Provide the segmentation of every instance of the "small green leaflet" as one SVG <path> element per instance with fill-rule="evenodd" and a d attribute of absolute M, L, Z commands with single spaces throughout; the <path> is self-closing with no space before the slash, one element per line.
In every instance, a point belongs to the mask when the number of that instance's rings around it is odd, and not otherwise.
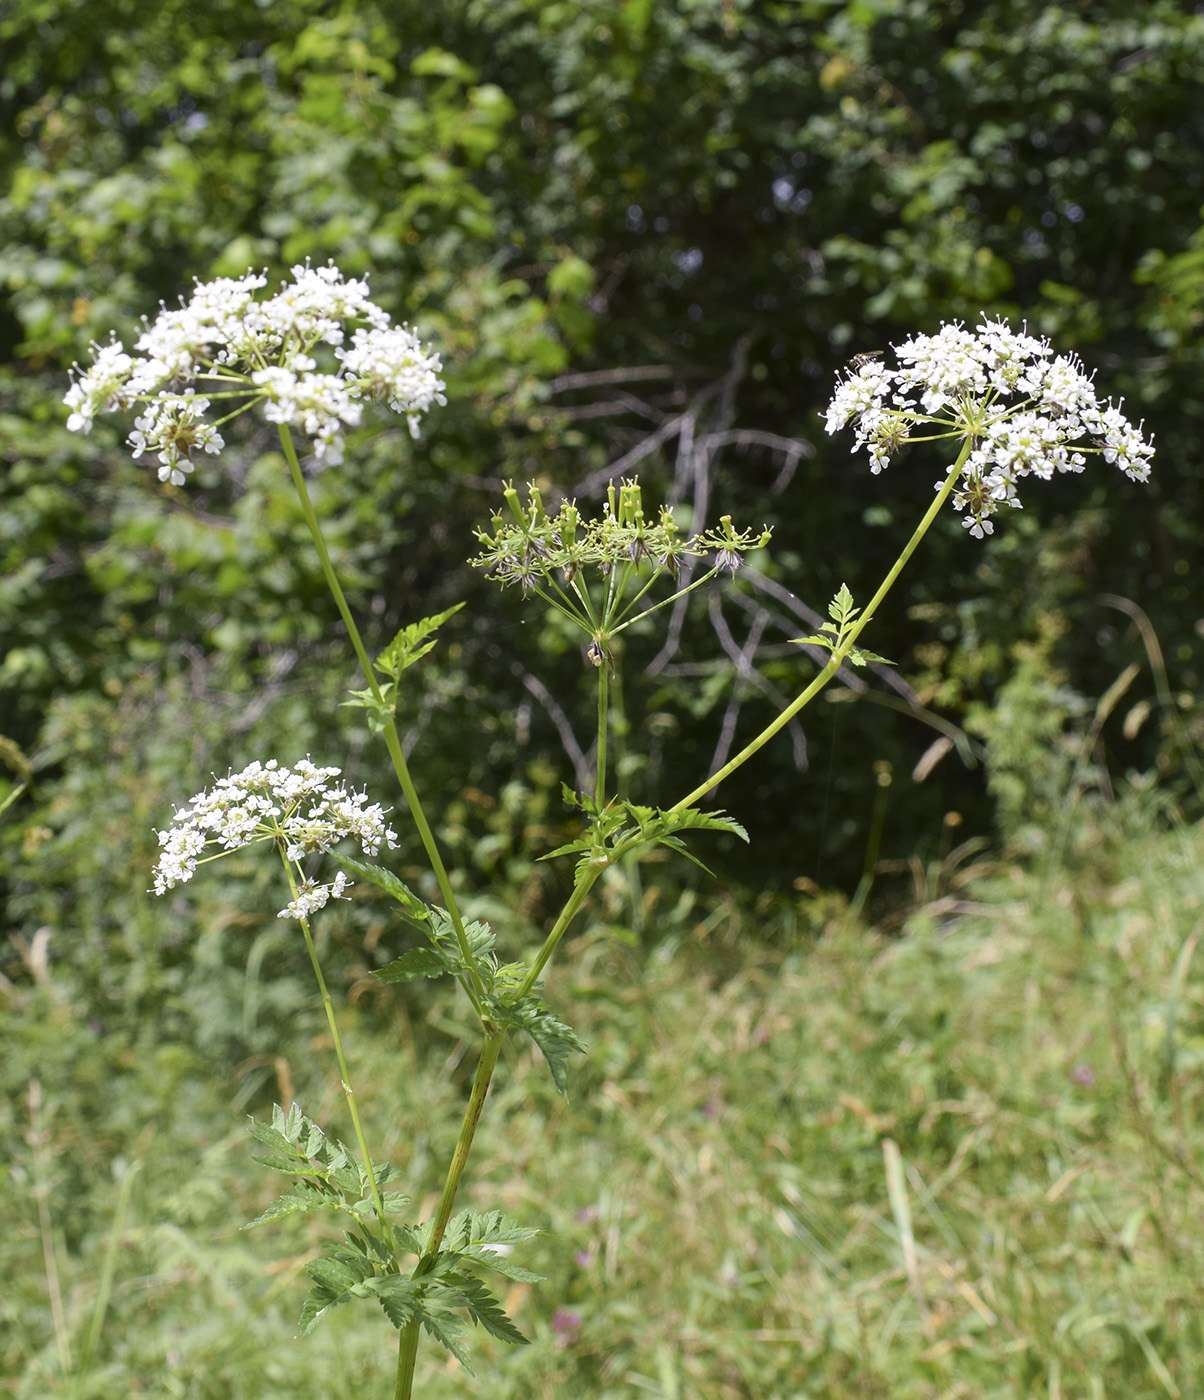
<path fill-rule="evenodd" d="M 288 1113 L 274 1105 L 272 1126 L 251 1119 L 250 1132 L 262 1144 L 272 1150 L 272 1155 L 256 1156 L 253 1160 L 276 1171 L 302 1178 L 291 1191 L 275 1199 L 259 1216 L 241 1228 L 249 1229 L 290 1216 L 318 1211 L 340 1211 L 357 1219 L 374 1217 L 367 1176 L 361 1163 L 345 1144 L 329 1138 L 293 1104 Z M 388 1164 L 372 1164 L 378 1185 L 383 1185 L 401 1174 Z M 408 1203 L 407 1197 L 391 1194 L 385 1198 L 386 1210 L 398 1210 Z"/>
<path fill-rule="evenodd" d="M 424 978 L 435 978 L 456 971 L 453 961 L 439 948 L 414 948 L 381 968 L 374 970 L 371 975 L 383 982 L 389 983 L 415 981 Z"/>
<path fill-rule="evenodd" d="M 747 843 L 747 833 L 739 823 L 722 813 L 706 813 L 693 808 L 664 810 L 615 801 L 597 818 L 595 830 L 542 856 L 543 860 L 580 851 L 584 855 L 577 867 L 578 879 L 591 861 L 599 860 L 606 864 L 645 845 L 660 844 L 675 849 L 709 874 L 708 868 L 688 850 L 674 833 L 689 830 L 717 830 L 734 834 Z M 590 812 L 591 806 L 566 789 L 570 801 Z"/>
<path fill-rule="evenodd" d="M 528 1034 L 542 1053 L 558 1092 L 567 1100 L 567 1074 L 570 1055 L 585 1053 L 586 1047 L 574 1031 L 540 1003 L 534 991 L 517 1004 L 490 1003 L 490 1018 L 498 1024 L 516 1026 Z"/>
<path fill-rule="evenodd" d="M 542 1233 L 538 1228 L 520 1226 L 497 1209 L 485 1212 L 463 1211 L 452 1217 L 445 1232 L 441 1256 L 473 1258 L 510 1277 L 517 1277 L 509 1268 L 500 1268 L 497 1249 L 527 1242 Z M 430 1236 L 430 1221 L 411 1231 L 412 1238 L 407 1246 L 415 1253 L 420 1253 L 425 1249 Z M 541 1277 L 533 1275 L 524 1281 L 536 1281 Z"/>
<path fill-rule="evenodd" d="M 367 721 L 371 731 L 378 734 L 383 733 L 394 715 L 398 698 L 396 682 L 388 681 L 379 688 L 379 696 L 369 688 L 348 691 L 351 698 L 339 703 L 344 707 L 364 709 L 367 713 Z"/>
<path fill-rule="evenodd" d="M 375 668 L 396 682 L 405 670 L 426 655 L 435 646 L 435 640 L 427 640 L 444 622 L 466 605 L 462 602 L 437 615 L 425 618 L 404 628 L 396 634 L 393 640 L 375 660 Z"/>
<path fill-rule="evenodd" d="M 303 1335 L 308 1335 L 320 1319 L 330 1308 L 346 1303 L 354 1297 L 365 1297 L 369 1292 L 367 1282 L 375 1276 L 375 1264 L 350 1244 L 330 1246 L 327 1256 L 307 1263 L 306 1270 L 314 1285 L 304 1301 L 300 1317 L 300 1329 Z"/>
<path fill-rule="evenodd" d="M 640 833 L 643 838 L 674 849 L 710 875 L 710 869 L 690 851 L 674 832 L 690 830 L 710 830 L 723 831 L 736 835 L 747 844 L 748 840 L 747 832 L 740 823 L 722 813 L 708 813 L 692 808 L 665 811 L 629 806 L 640 827 Z"/>
<path fill-rule="evenodd" d="M 832 621 L 821 624 L 821 633 L 793 639 L 792 644 L 820 646 L 834 654 L 842 649 L 861 609 L 853 605 L 853 597 L 846 584 L 842 584 L 829 605 L 828 612 Z M 850 646 L 842 659 L 847 660 L 854 666 L 861 667 L 870 661 L 893 666 L 890 660 L 873 652 Z"/>
<path fill-rule="evenodd" d="M 466 1308 L 472 1320 L 498 1339 L 513 1345 L 526 1345 L 529 1340 L 517 1328 L 506 1314 L 499 1300 L 482 1281 L 467 1273 L 454 1273 L 447 1276 L 444 1287 L 436 1296 L 451 1306 Z"/>
<path fill-rule="evenodd" d="M 391 963 L 370 974 L 383 982 L 402 982 L 448 974 L 458 976 L 468 971 L 461 955 L 447 911 L 429 906 L 430 925 L 424 929 L 431 941 L 431 947 L 409 950 Z M 477 961 L 480 974 L 488 980 L 493 969 L 487 961 L 495 940 L 488 924 L 474 921 L 466 924 L 464 930 L 470 950 Z"/>
<path fill-rule="evenodd" d="M 471 1377 L 475 1371 L 469 1359 L 467 1347 L 463 1339 L 466 1329 L 459 1315 L 450 1308 L 424 1306 L 417 1312 L 423 1326 L 430 1336 L 454 1357 Z"/>
<path fill-rule="evenodd" d="M 366 710 L 369 728 L 375 733 L 382 733 L 394 717 L 399 694 L 399 678 L 403 672 L 427 654 L 436 643 L 429 635 L 464 605 L 460 603 L 440 614 L 426 618 L 401 630 L 374 663 L 374 667 L 389 679 L 379 686 L 379 693 L 371 687 L 349 692 L 351 698 L 342 702 L 343 706 Z"/>
<path fill-rule="evenodd" d="M 400 1331 L 419 1311 L 418 1285 L 411 1277 L 394 1274 L 372 1279 L 367 1285 L 377 1298 L 390 1321 Z"/>

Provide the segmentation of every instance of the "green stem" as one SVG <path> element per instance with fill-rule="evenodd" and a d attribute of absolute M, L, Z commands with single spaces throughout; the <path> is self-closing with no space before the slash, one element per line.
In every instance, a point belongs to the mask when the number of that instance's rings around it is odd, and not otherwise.
<path fill-rule="evenodd" d="M 607 767 L 608 705 L 609 693 L 609 658 L 604 654 L 598 667 L 597 732 L 596 751 L 597 755 L 595 792 L 594 797 L 596 810 L 600 819 L 605 800 L 606 771 Z"/>
<path fill-rule="evenodd" d="M 461 955 L 472 982 L 466 989 L 478 1015 L 484 1020 L 484 986 L 465 931 L 461 914 L 435 838 L 409 773 L 395 722 L 390 718 L 384 729 L 386 746 L 414 822 L 434 873 L 451 921 Z M 301 470 L 289 428 L 281 424 L 279 434 L 291 477 L 320 560 L 322 571 L 373 697 L 379 702 L 382 694 L 374 670 L 332 564 Z"/>
<path fill-rule="evenodd" d="M 302 916 L 299 920 L 311 963 L 319 988 L 327 1021 L 331 1033 L 342 1084 L 370 1191 L 384 1239 L 395 1258 L 396 1244 L 387 1218 L 363 1128 L 332 1001 L 318 958 L 307 917 Z M 282 850 L 281 854 L 294 900 L 298 897 L 298 889 L 291 865 Z"/>
<path fill-rule="evenodd" d="M 505 1029 L 496 1029 L 488 1035 L 479 1061 L 457 1141 L 422 1260 L 433 1259 L 438 1253 L 454 1210 L 456 1198 L 504 1039 Z M 415 1318 L 400 1331 L 395 1400 L 411 1400 L 420 1324 Z M 422 1261 L 415 1269 L 415 1279 L 422 1276 Z"/>
<path fill-rule="evenodd" d="M 582 603 L 584 615 L 588 620 L 588 627 L 584 630 L 595 631 L 600 629 L 601 623 L 595 611 L 588 587 L 583 584 L 579 575 L 574 577 L 570 586 Z"/>
<path fill-rule="evenodd" d="M 553 579 L 550 586 L 555 589 L 555 593 L 550 593 L 538 584 L 531 583 L 530 587 L 531 591 L 546 602 L 548 606 L 586 631 L 592 630 L 594 624 L 591 616 L 575 606 L 573 602 Z"/>
<path fill-rule="evenodd" d="M 821 691 L 837 673 L 864 627 L 869 623 L 947 500 L 960 476 L 962 468 L 972 449 L 972 441 L 967 439 L 934 500 L 870 602 L 850 628 L 819 674 L 775 719 L 740 752 L 670 809 L 675 812 L 692 806 L 750 759 Z"/>
<path fill-rule="evenodd" d="M 699 588 L 718 573 L 718 569 L 712 568 L 690 583 L 637 615 L 620 620 L 610 629 L 613 636 L 659 610 L 666 607 Z M 632 607 L 647 590 L 645 589 L 628 605 Z"/>
<path fill-rule="evenodd" d="M 563 910 L 546 938 L 535 961 L 520 985 L 514 999 L 517 1004 L 532 990 L 572 920 L 580 909 L 593 885 L 607 867 L 613 863 L 610 854 L 601 851 L 591 860 L 584 875 L 579 880 Z"/>

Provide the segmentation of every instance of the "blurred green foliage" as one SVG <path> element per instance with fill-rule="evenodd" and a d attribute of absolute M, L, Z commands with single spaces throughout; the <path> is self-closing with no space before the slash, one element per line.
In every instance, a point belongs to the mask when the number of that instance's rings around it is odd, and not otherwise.
<path fill-rule="evenodd" d="M 550 989 L 591 1042 L 564 1103 L 529 1045 L 513 1040 L 482 1125 L 465 1205 L 496 1207 L 548 1232 L 521 1252 L 545 1283 L 514 1286 L 505 1302 L 533 1345 L 516 1349 L 474 1339 L 478 1379 L 427 1358 L 419 1384 L 428 1397 L 696 1395 L 771 1400 L 848 1395 L 1015 1400 L 1052 1390 L 1069 1398 L 1190 1396 L 1204 1362 L 1201 1240 L 1204 1019 L 1198 968 L 1204 865 L 1199 828 L 1169 840 L 1133 801 L 1082 824 L 1089 842 L 1049 879 L 955 852 L 922 868 L 922 900 L 900 938 L 859 926 L 839 897 L 791 897 L 750 912 L 681 900 L 658 910 L 665 941 L 641 954 L 622 871 L 601 889 L 600 922 L 576 939 Z M 258 1148 L 238 1119 L 250 1100 L 293 1099 L 345 1132 L 315 997 L 289 1022 L 265 1004 L 271 1049 L 238 1062 L 127 1018 L 91 1022 L 88 996 L 53 943 L 28 947 L 7 999 L 2 1120 L 8 1187 L 0 1203 L 0 1393 L 17 1397 L 175 1395 L 231 1400 L 386 1394 L 392 1382 L 385 1327 L 348 1308 L 303 1342 L 295 1336 L 305 1268 L 327 1228 L 308 1219 L 275 1233 L 239 1233 L 279 1187 L 249 1163 Z M 403 1170 L 416 1201 L 434 1203 L 471 1069 L 450 995 L 411 1006 L 347 966 L 337 982 L 368 1133 Z M 116 1265 L 92 1365 L 78 1384 L 63 1382 L 51 1297 L 73 1365 L 97 1303 L 103 1259 L 115 1239 Z M 276 942 L 257 965 L 278 987 L 303 985 L 290 937 Z M 160 938 L 141 947 L 144 978 L 180 957 Z"/>
<path fill-rule="evenodd" d="M 1155 427 L 1161 453 L 1149 492 L 1098 471 L 1041 492 L 983 548 L 948 519 L 911 570 L 881 645 L 913 685 L 906 704 L 821 707 L 792 753 L 731 783 L 724 804 L 753 814 L 754 851 L 729 873 L 757 882 L 854 877 L 873 791 L 873 759 L 910 771 L 932 737 L 916 706 L 930 701 L 951 721 L 992 700 L 1050 610 L 1069 620 L 1053 657 L 1083 694 L 1099 694 L 1139 651 L 1131 629 L 1095 602 L 1101 587 L 1147 605 L 1179 693 L 1199 693 L 1200 396 L 1199 275 L 1204 133 L 1195 85 L 1204 60 L 1204 20 L 1172 3 L 1006 4 L 693 4 L 405 3 L 115 6 L 100 27 L 86 6 L 18 2 L 0 16 L 4 251 L 0 252 L 0 409 L 4 430 L 0 693 L 8 732 L 53 775 L 42 737 L 49 705 L 116 691 L 132 673 L 192 671 L 199 703 L 256 692 L 285 666 L 298 687 L 324 684 L 329 612 L 294 541 L 297 523 L 269 438 L 249 437 L 234 469 L 205 469 L 186 495 L 151 491 L 108 422 L 83 443 L 61 433 L 62 364 L 200 278 L 312 257 L 371 274 L 377 298 L 436 342 L 447 360 L 451 402 L 417 450 L 390 434 L 349 453 L 349 469 L 322 478 L 338 556 L 378 637 L 465 596 L 475 604 L 440 692 L 451 711 L 484 695 L 499 736 L 519 730 L 527 758 L 563 762 L 558 726 L 522 679 L 535 677 L 572 716 L 580 660 L 553 631 L 528 627 L 457 568 L 505 475 L 598 492 L 606 467 L 658 431 L 663 485 L 711 523 L 718 501 L 775 525 L 775 557 L 761 582 L 696 626 L 650 685 L 634 674 L 662 642 L 632 648 L 632 750 L 650 753 L 649 797 L 666 796 L 658 752 L 701 774 L 723 716 L 743 735 L 798 678 L 781 642 L 808 629 L 780 605 L 782 588 L 819 609 L 843 582 L 864 597 L 923 504 L 938 461 L 906 462 L 877 481 L 818 429 L 835 368 L 853 352 L 981 310 L 1019 317 L 1100 367 L 1100 384 Z M 886 843 L 934 842 L 950 806 L 986 830 L 991 819 L 980 776 L 947 759 L 924 785 L 895 786 Z M 415 760 L 429 782 L 497 790 L 513 761 L 500 741 L 472 774 L 450 774 L 441 743 L 424 742 Z M 1118 770 L 1153 766 L 1160 736 L 1149 724 L 1132 740 L 1109 734 Z M 759 682 L 738 682 L 726 660 L 758 630 L 750 653 Z M 205 763 L 240 762 L 244 752 L 225 742 Z M 432 720 L 458 753 L 458 724 Z M 1066 546 L 1047 568 L 1050 538 Z"/>

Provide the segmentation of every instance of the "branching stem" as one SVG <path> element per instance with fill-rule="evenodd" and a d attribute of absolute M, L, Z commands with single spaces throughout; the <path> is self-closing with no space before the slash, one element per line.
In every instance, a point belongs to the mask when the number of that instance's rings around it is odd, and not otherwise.
<path fill-rule="evenodd" d="M 504 1039 L 505 1029 L 495 1029 L 487 1034 L 439 1203 L 422 1259 L 429 1259 L 437 1255 L 454 1210 L 456 1198 Z M 420 1324 L 415 1318 L 401 1329 L 394 1400 L 411 1400 Z"/>
<path fill-rule="evenodd" d="M 962 468 L 972 449 L 972 441 L 967 439 L 932 503 L 875 594 L 845 634 L 843 640 L 820 672 L 802 692 L 740 752 L 673 806 L 670 810 L 679 811 L 692 806 L 755 755 L 771 738 L 791 721 L 835 676 L 861 632 L 871 620 L 947 500 L 960 476 Z"/>

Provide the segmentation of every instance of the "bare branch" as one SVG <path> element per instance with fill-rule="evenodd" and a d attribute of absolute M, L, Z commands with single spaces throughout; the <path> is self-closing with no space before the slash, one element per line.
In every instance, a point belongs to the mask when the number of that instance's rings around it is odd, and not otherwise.
<path fill-rule="evenodd" d="M 708 601 L 712 625 L 726 653 L 735 663 L 737 676 L 721 727 L 721 731 L 712 758 L 709 771 L 713 774 L 727 762 L 733 742 L 743 700 L 741 680 L 767 696 L 780 710 L 789 700 L 759 672 L 753 664 L 764 630 L 771 617 L 765 609 L 758 609 L 743 647 L 737 643 L 722 613 L 722 602 L 719 593 L 714 593 Z M 798 722 L 792 720 L 787 727 L 791 738 L 796 771 L 806 771 L 808 765 L 805 734 Z"/>
<path fill-rule="evenodd" d="M 686 377 L 693 378 L 712 375 L 715 371 L 704 366 L 676 366 L 662 365 L 623 367 L 604 370 L 579 372 L 562 375 L 551 381 L 547 387 L 552 394 L 583 388 L 655 380 L 666 380 Z"/>
<path fill-rule="evenodd" d="M 573 768 L 577 787 L 583 791 L 589 790 L 594 777 L 591 764 L 576 738 L 569 720 L 563 709 L 539 679 L 516 663 L 512 669 L 515 674 L 521 677 L 523 685 L 545 710 L 557 731 L 566 754 Z"/>
<path fill-rule="evenodd" d="M 666 421 L 666 414 L 640 399 L 628 394 L 621 394 L 615 398 L 582 405 L 561 407 L 556 412 L 571 421 L 578 421 L 595 418 L 635 414 L 660 425 Z"/>
<path fill-rule="evenodd" d="M 610 482 L 623 476 L 641 461 L 650 456 L 679 432 L 685 414 L 671 419 L 639 442 L 621 457 L 589 475 L 577 483 L 573 493 L 588 497 L 599 495 Z"/>

